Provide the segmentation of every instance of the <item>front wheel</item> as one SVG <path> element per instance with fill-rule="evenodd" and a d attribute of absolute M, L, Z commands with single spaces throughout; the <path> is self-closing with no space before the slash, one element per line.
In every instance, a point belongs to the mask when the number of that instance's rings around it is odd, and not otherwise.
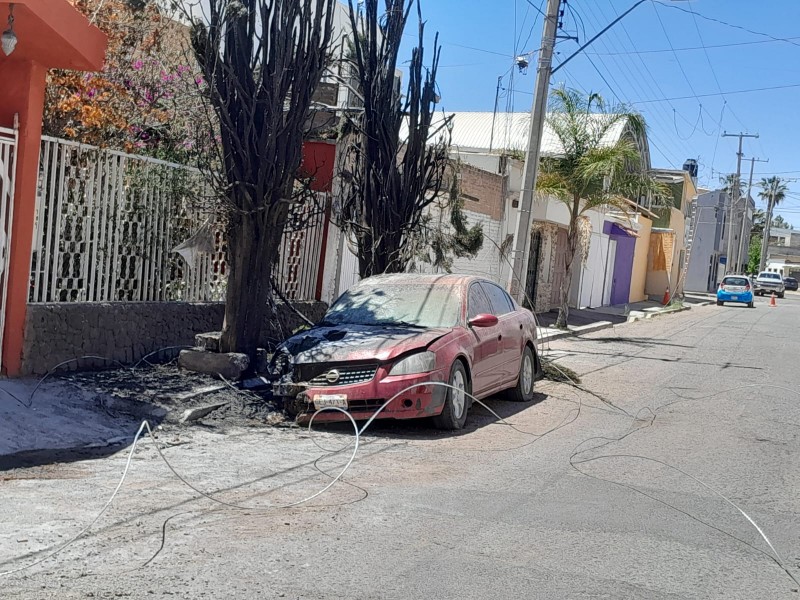
<path fill-rule="evenodd" d="M 509 390 L 507 394 L 509 400 L 519 402 L 529 402 L 533 400 L 534 394 L 535 366 L 535 361 L 533 353 L 530 347 L 526 346 L 522 355 L 517 385 Z"/>
<path fill-rule="evenodd" d="M 782 292 L 778 294 L 778 296 L 781 300 L 782 299 L 785 297 L 785 292 Z"/>
<path fill-rule="evenodd" d="M 722 306 L 723 304 L 723 302 L 718 300 L 716 302 L 717 307 L 718 306 Z"/>
<path fill-rule="evenodd" d="M 436 428 L 446 430 L 458 430 L 463 428 L 466 421 L 471 391 L 471 382 L 462 361 L 458 360 L 452 366 L 448 383 L 450 387 L 446 388 L 446 395 L 442 413 L 432 418 Z"/>

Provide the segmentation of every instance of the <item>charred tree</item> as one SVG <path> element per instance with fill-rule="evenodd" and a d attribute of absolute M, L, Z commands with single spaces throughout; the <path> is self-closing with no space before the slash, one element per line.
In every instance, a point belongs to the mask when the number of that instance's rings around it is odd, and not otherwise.
<path fill-rule="evenodd" d="M 437 200 L 442 190 L 449 161 L 450 122 L 447 118 L 436 119 L 436 78 L 441 50 L 436 35 L 429 69 L 424 66 L 424 25 L 417 0 L 384 0 L 385 14 L 379 14 L 380 0 L 367 0 L 358 8 L 349 0 L 350 21 L 355 34 L 350 47 L 350 73 L 357 94 L 363 101 L 363 111 L 350 112 L 343 123 L 341 136 L 340 169 L 341 186 L 337 222 L 356 244 L 360 276 L 405 271 L 414 254 L 414 239 L 425 225 L 426 209 Z M 402 38 L 410 12 L 415 6 L 420 20 L 417 45 L 413 50 L 409 66 L 406 93 L 402 97 L 396 70 Z"/>
<path fill-rule="evenodd" d="M 302 147 L 311 111 L 312 99 L 328 62 L 328 51 L 332 33 L 335 0 L 207 0 L 191 18 L 191 44 L 206 81 L 210 101 L 218 120 L 219 142 L 217 191 L 224 200 L 227 226 L 228 279 L 221 350 L 255 354 L 265 319 L 274 316 L 271 277 L 285 227 L 293 205 L 297 202 L 296 175 L 302 159 Z"/>

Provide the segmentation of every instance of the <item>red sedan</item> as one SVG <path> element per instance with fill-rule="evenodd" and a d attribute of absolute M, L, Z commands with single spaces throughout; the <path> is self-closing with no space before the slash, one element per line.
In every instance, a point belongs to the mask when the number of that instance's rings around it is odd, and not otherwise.
<path fill-rule="evenodd" d="M 536 349 L 536 326 L 532 313 L 522 308 L 498 285 L 483 278 L 453 275 L 398 274 L 365 278 L 341 296 L 331 307 L 319 326 L 289 338 L 274 355 L 273 370 L 280 378 L 274 386 L 275 395 L 282 397 L 288 411 L 306 422 L 314 411 L 327 406 L 345 409 L 356 419 L 367 419 L 389 399 L 405 389 L 415 385 L 392 402 L 377 416 L 400 419 L 431 417 L 439 428 L 455 430 L 464 427 L 471 401 L 467 393 L 481 399 L 504 391 L 510 399 L 526 402 L 533 398 L 534 381 L 542 376 L 541 364 Z M 324 411 L 315 420 L 334 421 L 348 418 L 339 411 Z M 425 384 L 432 382 L 446 382 L 455 389 Z"/>

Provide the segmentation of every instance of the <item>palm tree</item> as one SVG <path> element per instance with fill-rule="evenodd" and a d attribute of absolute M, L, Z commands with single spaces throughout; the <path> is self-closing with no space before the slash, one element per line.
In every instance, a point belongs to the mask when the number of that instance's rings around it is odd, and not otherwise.
<path fill-rule="evenodd" d="M 761 235 L 763 232 L 766 220 L 766 212 L 760 209 L 755 209 L 753 212 L 752 222 L 751 235 Z"/>
<path fill-rule="evenodd" d="M 733 199 L 735 191 L 738 189 L 740 197 L 744 187 L 741 179 L 737 180 L 736 174 L 730 174 L 728 175 L 719 177 L 719 181 L 722 186 L 722 190 L 726 192 L 729 197 Z"/>
<path fill-rule="evenodd" d="M 772 204 L 773 208 L 781 204 L 785 197 L 788 190 L 787 184 L 783 183 L 780 177 L 774 176 L 767 178 L 762 178 L 758 185 L 762 188 L 758 195 L 762 199 L 769 204 L 769 199 L 771 195 L 773 199 Z"/>
<path fill-rule="evenodd" d="M 561 87 L 552 92 L 550 113 L 546 121 L 561 144 L 560 153 L 556 156 L 543 158 L 536 191 L 543 196 L 551 196 L 562 202 L 570 212 L 567 239 L 566 273 L 560 288 L 560 304 L 556 327 L 566 328 L 569 310 L 568 301 L 572 276 L 573 261 L 580 242 L 583 217 L 587 211 L 605 206 L 617 208 L 627 214 L 630 210 L 629 198 L 639 198 L 648 194 L 666 195 L 665 189 L 646 172 L 635 139 L 644 137 L 646 127 L 642 116 L 623 107 L 609 107 L 598 94 L 583 95 L 578 91 Z M 608 142 L 613 130 L 621 126 L 629 133 L 621 136 L 613 143 Z"/>
<path fill-rule="evenodd" d="M 759 271 L 765 269 L 768 250 L 773 211 L 785 198 L 788 188 L 786 184 L 782 182 L 781 177 L 773 176 L 769 178 L 762 178 L 758 185 L 762 188 L 758 196 L 767 203 L 767 207 L 764 231 L 761 248 L 761 257 Z"/>

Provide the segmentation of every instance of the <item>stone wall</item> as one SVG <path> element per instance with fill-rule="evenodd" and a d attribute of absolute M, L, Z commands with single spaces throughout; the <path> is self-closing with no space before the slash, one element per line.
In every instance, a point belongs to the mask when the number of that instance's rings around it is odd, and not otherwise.
<path fill-rule="evenodd" d="M 221 330 L 225 306 L 220 303 L 144 302 L 120 302 L 116 303 L 48 303 L 28 305 L 22 363 L 23 375 L 44 374 L 61 362 L 87 355 L 103 357 L 125 364 L 132 364 L 152 352 L 172 346 L 184 346 L 193 344 L 195 334 Z M 303 324 L 301 319 L 285 305 L 279 304 L 279 319 L 265 325 L 262 340 L 263 344 L 281 339 Z M 295 307 L 314 322 L 320 321 L 326 310 L 325 304 L 320 302 L 297 302 Z M 86 368 L 108 366 L 109 361 L 85 359 L 64 368 Z"/>

